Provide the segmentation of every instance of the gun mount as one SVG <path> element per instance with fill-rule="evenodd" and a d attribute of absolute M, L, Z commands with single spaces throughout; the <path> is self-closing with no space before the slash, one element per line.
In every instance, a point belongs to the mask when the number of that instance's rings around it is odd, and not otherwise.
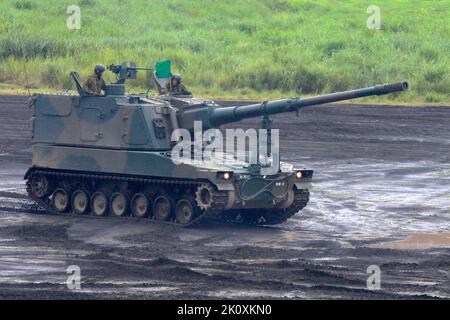
<path fill-rule="evenodd" d="M 116 84 L 124 84 L 127 79 L 136 79 L 137 77 L 137 71 L 141 70 L 142 71 L 151 71 L 154 69 L 150 68 L 137 67 L 135 62 L 131 62 L 129 66 L 128 67 L 127 63 L 123 63 L 119 65 L 112 64 L 107 67 L 107 69 L 117 75 L 118 79 L 116 80 L 118 80 Z"/>

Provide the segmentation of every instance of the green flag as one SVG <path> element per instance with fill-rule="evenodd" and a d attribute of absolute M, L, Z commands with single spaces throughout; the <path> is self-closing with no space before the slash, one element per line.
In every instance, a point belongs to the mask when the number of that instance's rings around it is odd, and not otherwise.
<path fill-rule="evenodd" d="M 155 66 L 156 76 L 156 77 L 160 79 L 169 78 L 171 77 L 171 61 L 169 60 L 164 60 L 157 62 Z"/>

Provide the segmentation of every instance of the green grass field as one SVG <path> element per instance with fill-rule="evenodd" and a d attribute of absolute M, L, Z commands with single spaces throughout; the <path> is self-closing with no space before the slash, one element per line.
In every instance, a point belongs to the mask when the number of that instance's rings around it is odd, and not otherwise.
<path fill-rule="evenodd" d="M 311 95 L 407 79 L 412 89 L 405 94 L 365 100 L 375 102 L 450 103 L 450 1 L 388 1 L 382 0 L 359 1 L 235 0 L 184 1 L 114 0 L 1 0 L 0 5 L 0 88 L 24 88 L 27 82 L 33 91 L 62 89 L 69 85 L 68 73 L 75 69 L 85 78 L 97 63 L 109 64 L 135 60 L 140 66 L 153 66 L 157 60 L 168 58 L 172 60 L 174 71 L 181 73 L 187 86 L 198 96 L 259 99 L 287 96 Z M 67 7 L 73 4 L 81 6 L 81 30 L 70 30 L 66 27 Z M 373 3 L 381 8 L 382 30 L 369 30 L 365 24 L 369 16 L 367 9 Z M 145 74 L 141 74 L 141 79 L 130 82 L 132 92 L 143 91 L 146 86 Z"/>

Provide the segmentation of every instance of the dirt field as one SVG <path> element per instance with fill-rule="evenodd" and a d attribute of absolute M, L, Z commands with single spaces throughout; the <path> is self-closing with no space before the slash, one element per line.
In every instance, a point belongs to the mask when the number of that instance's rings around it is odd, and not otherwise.
<path fill-rule="evenodd" d="M 450 298 L 450 107 L 427 107 L 421 108 L 342 105 L 304 109 L 298 119 L 291 114 L 274 116 L 274 126 L 280 128 L 282 159 L 315 170 L 314 186 L 309 206 L 283 225 L 272 227 L 243 227 L 213 224 L 192 229 L 186 229 L 152 224 L 148 221 L 49 216 L 33 213 L 33 207 L 26 199 L 22 177 L 31 162 L 30 136 L 27 123 L 32 111 L 26 106 L 27 97 L 0 97 L 0 299 L 31 298 L 35 299 L 56 298 L 126 298 L 149 299 L 172 298 L 306 298 L 310 299 L 337 298 L 375 299 L 382 298 Z M 81 267 L 82 290 L 72 291 L 66 287 L 67 269 L 71 264 Z M 367 267 L 377 265 L 381 271 L 381 290 L 368 290 L 366 283 L 368 276 Z M 240 127 L 259 125 L 259 120 L 241 122 Z"/>

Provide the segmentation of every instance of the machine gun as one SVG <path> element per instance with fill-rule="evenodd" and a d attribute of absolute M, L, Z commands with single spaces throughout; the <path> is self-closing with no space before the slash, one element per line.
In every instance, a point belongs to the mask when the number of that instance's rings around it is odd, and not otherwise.
<path fill-rule="evenodd" d="M 118 79 L 117 80 L 116 84 L 124 84 L 127 79 L 136 79 L 137 75 L 137 71 L 142 70 L 147 71 L 151 71 L 154 69 L 150 68 L 137 67 L 135 62 L 131 62 L 129 66 L 125 62 L 119 65 L 112 64 L 107 67 L 108 70 L 116 74 Z"/>

